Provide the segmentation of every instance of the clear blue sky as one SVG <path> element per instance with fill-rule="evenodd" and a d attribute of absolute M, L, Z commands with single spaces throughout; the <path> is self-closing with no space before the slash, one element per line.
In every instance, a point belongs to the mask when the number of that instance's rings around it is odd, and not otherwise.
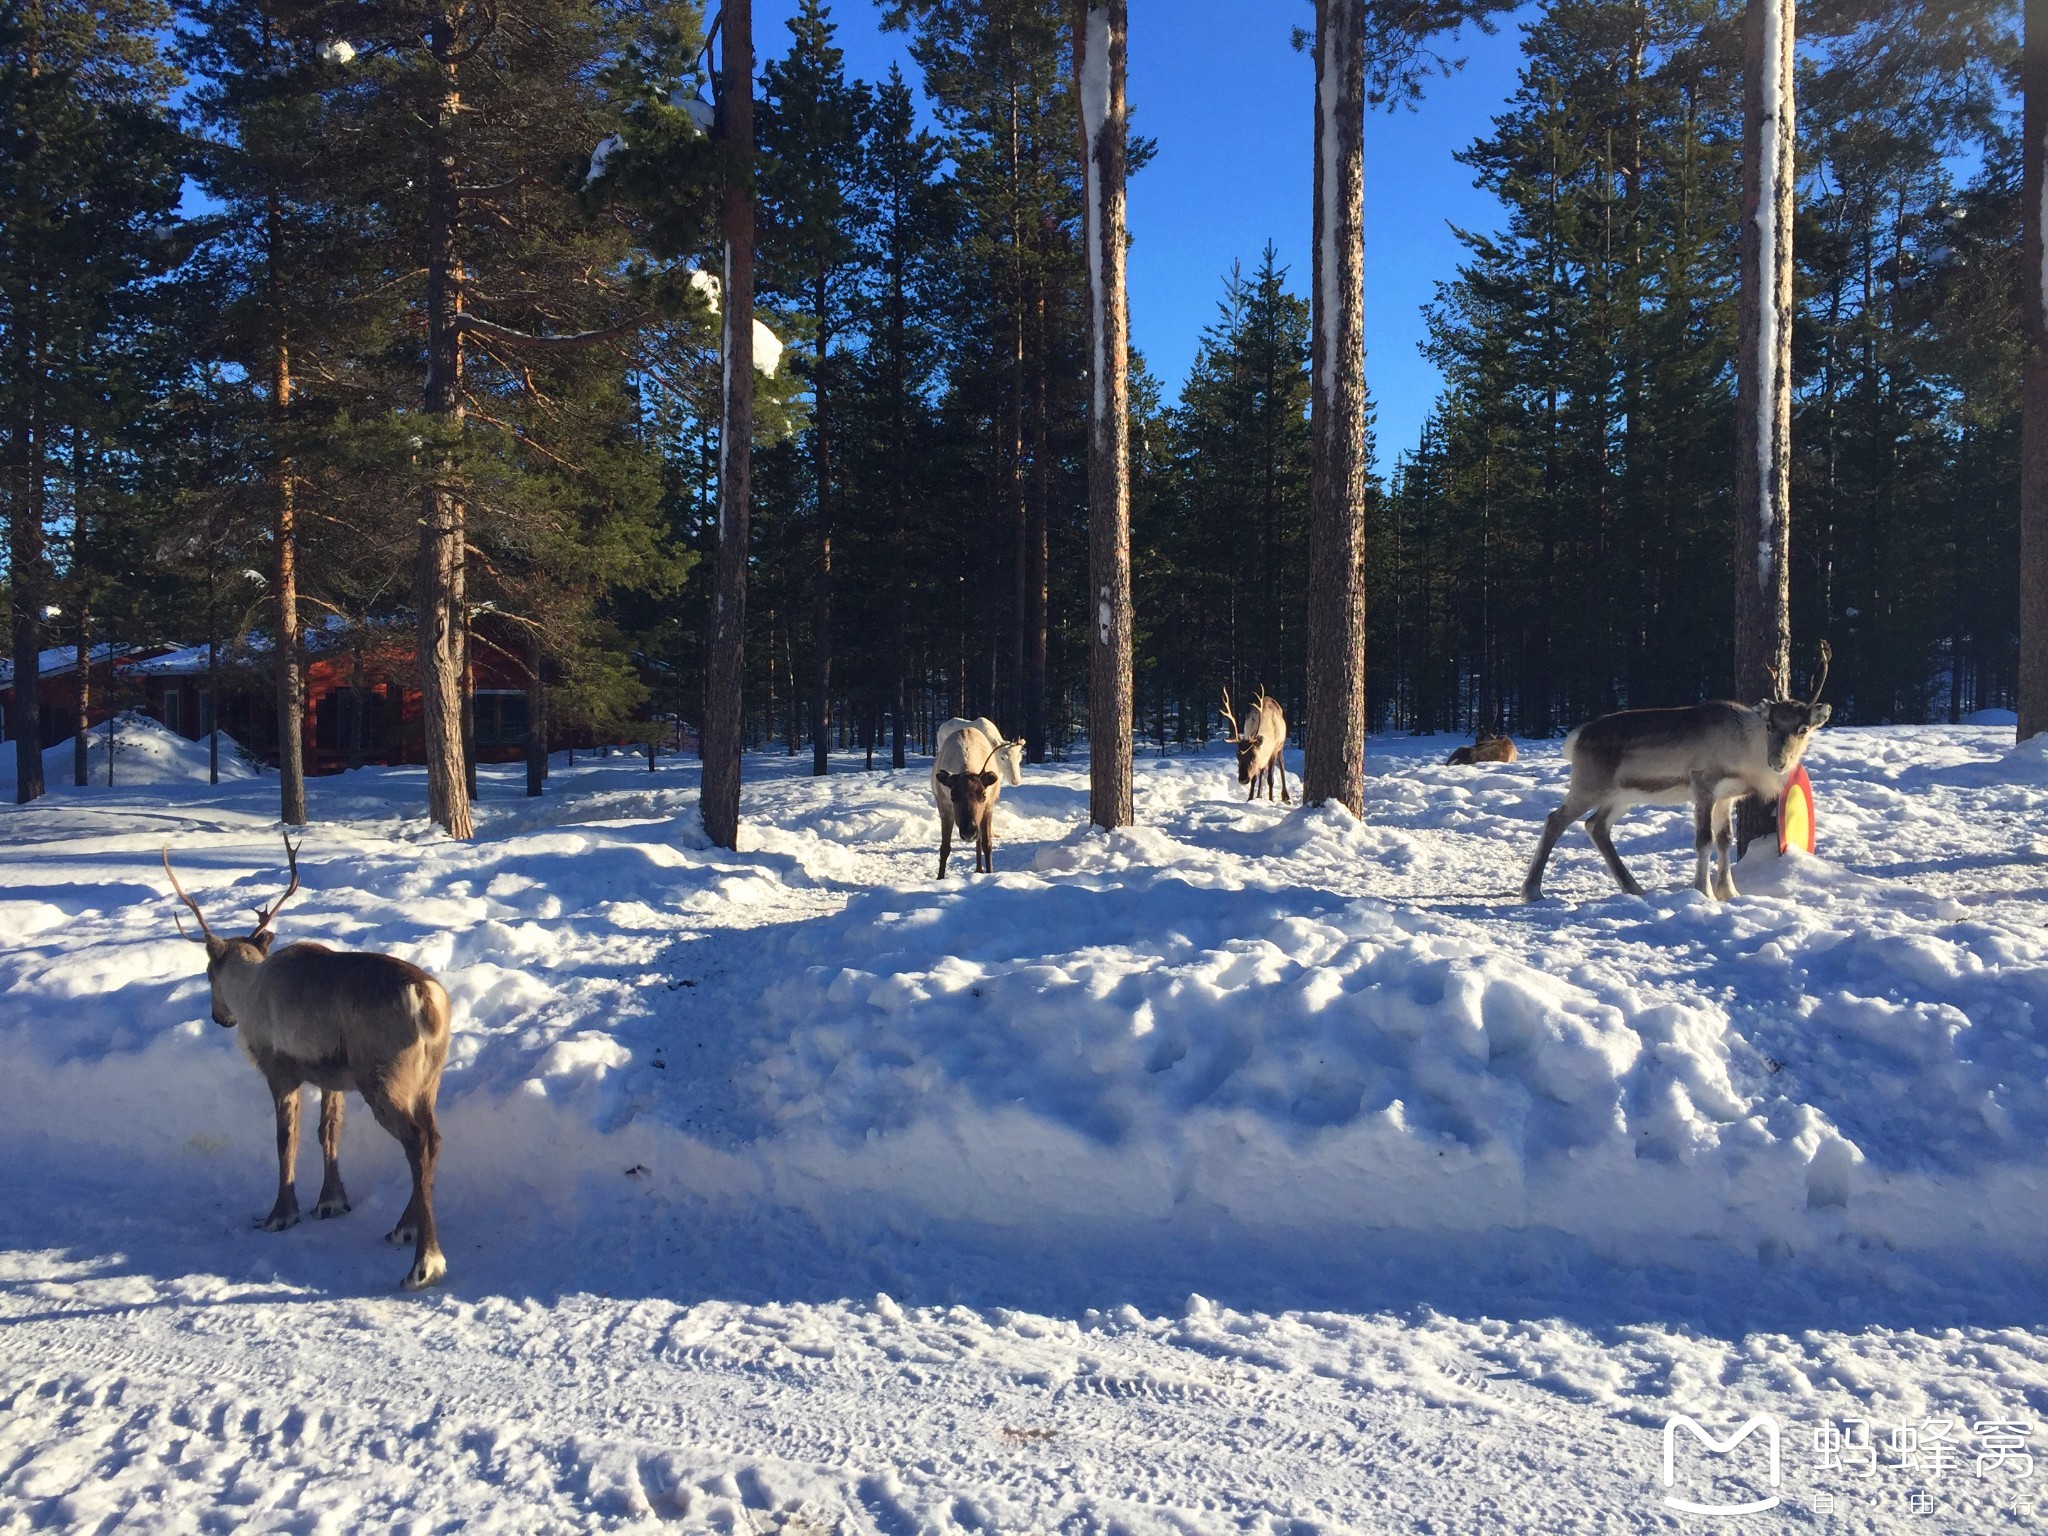
<path fill-rule="evenodd" d="M 1173 395 L 1178 390 L 1234 260 L 1253 264 L 1270 237 L 1297 293 L 1307 293 L 1312 161 L 1312 62 L 1290 46 L 1291 29 L 1313 17 L 1308 0 L 1130 0 L 1129 95 L 1136 131 L 1158 139 L 1158 158 L 1131 183 L 1129 216 L 1133 238 L 1129 277 L 1134 342 Z M 1438 391 L 1438 375 L 1417 349 L 1423 334 L 1422 307 L 1460 259 L 1450 223 L 1490 231 L 1499 211 L 1452 155 L 1487 129 L 1516 83 L 1520 25 L 1511 19 L 1492 38 L 1469 32 L 1451 51 L 1469 61 L 1459 75 L 1432 83 L 1419 110 L 1371 114 L 1366 127 L 1366 250 L 1368 382 L 1377 406 L 1381 466 L 1413 444 Z M 903 36 L 882 34 L 870 0 L 837 0 L 832 9 L 852 73 L 875 80 L 895 61 L 916 81 Z M 756 0 L 756 49 L 762 58 L 785 52 L 794 0 Z"/>

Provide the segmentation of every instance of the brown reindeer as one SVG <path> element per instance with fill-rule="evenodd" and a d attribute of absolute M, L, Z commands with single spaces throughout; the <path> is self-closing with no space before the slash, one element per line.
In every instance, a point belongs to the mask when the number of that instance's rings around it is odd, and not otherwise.
<path fill-rule="evenodd" d="M 444 988 L 423 969 L 396 958 L 373 953 L 338 951 L 304 940 L 273 950 L 272 920 L 299 887 L 297 850 L 286 837 L 290 884 L 275 903 L 257 910 L 258 926 L 243 939 L 214 936 L 197 904 L 179 885 L 164 847 L 163 862 L 173 890 L 199 923 L 200 935 L 179 934 L 206 947 L 213 1019 L 238 1031 L 239 1043 L 270 1086 L 276 1110 L 279 1186 L 273 1209 L 258 1223 L 267 1231 L 282 1231 L 300 1220 L 295 1177 L 299 1135 L 301 1085 L 311 1083 L 322 1090 L 319 1136 L 325 1172 L 314 1215 L 328 1219 L 351 1210 L 338 1167 L 346 1091 L 358 1091 L 378 1121 L 405 1149 L 412 1175 L 412 1197 L 386 1241 L 414 1246 L 414 1261 L 401 1284 L 415 1290 L 443 1279 L 447 1266 L 437 1239 L 432 1196 L 440 1139 L 434 1108 L 450 1037 L 450 1001 Z"/>
<path fill-rule="evenodd" d="M 1446 763 L 1453 766 L 1474 766 L 1481 763 L 1510 763 L 1517 760 L 1518 754 L 1514 741 L 1504 735 L 1488 735 L 1482 732 L 1477 735 L 1474 743 L 1454 749 Z"/>
<path fill-rule="evenodd" d="M 1558 838 L 1574 822 L 1588 818 L 1588 832 L 1622 890 L 1634 895 L 1642 889 L 1620 860 L 1610 837 L 1610 825 L 1619 813 L 1639 803 L 1691 803 L 1695 815 L 1696 889 L 1723 900 L 1737 894 L 1732 877 L 1733 807 L 1747 793 L 1777 803 L 1812 734 L 1828 722 L 1832 707 L 1818 703 L 1831 661 L 1831 648 L 1822 641 L 1818 674 L 1808 700 L 1788 699 L 1783 681 L 1772 675 L 1778 697 L 1750 707 L 1724 700 L 1674 708 L 1624 710 L 1603 716 L 1569 733 L 1562 749 L 1572 771 L 1564 803 L 1548 817 L 1525 879 L 1524 900 L 1539 899 L 1544 868 Z M 1715 854 L 1719 859 L 1719 877 L 1710 879 Z"/>
<path fill-rule="evenodd" d="M 1223 690 L 1222 713 L 1231 730 L 1225 740 L 1237 747 L 1238 783 L 1251 786 L 1247 799 L 1257 799 L 1263 787 L 1266 798 L 1272 798 L 1274 780 L 1277 774 L 1281 803 L 1290 803 L 1284 764 L 1287 723 L 1280 705 L 1260 689 L 1249 716 L 1249 732 L 1239 727 L 1226 686 Z"/>

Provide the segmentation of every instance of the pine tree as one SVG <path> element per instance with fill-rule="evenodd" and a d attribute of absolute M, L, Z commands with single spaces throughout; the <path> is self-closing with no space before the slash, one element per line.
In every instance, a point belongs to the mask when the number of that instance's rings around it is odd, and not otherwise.
<path fill-rule="evenodd" d="M 761 118 L 763 245 L 767 282 L 807 310 L 812 327 L 810 448 L 814 481 L 813 774 L 826 774 L 833 726 L 833 529 L 844 499 L 834 466 L 838 362 L 832 348 L 846 327 L 863 251 L 851 226 L 870 92 L 864 84 L 848 82 L 823 0 L 804 0 L 789 25 L 793 40 L 789 54 L 763 69 Z"/>
<path fill-rule="evenodd" d="M 2019 740 L 2048 729 L 2048 0 L 2026 0 L 2023 70 L 2023 171 L 2021 201 L 2024 210 L 2023 316 L 2026 336 L 2020 490 Z"/>
<path fill-rule="evenodd" d="M 43 726 L 37 695 L 46 608 L 56 607 L 47 543 L 52 482 L 65 472 L 65 442 L 102 393 L 99 356 L 111 333 L 136 311 L 144 283 L 167 267 L 177 251 L 169 227 L 178 199 L 178 166 L 165 101 L 176 78 L 157 48 L 168 14 L 155 0 L 107 0 L 92 6 L 46 0 L 0 8 L 0 260 L 0 492 L 6 497 L 15 708 L 7 727 L 15 739 L 18 802 L 41 797 Z"/>
<path fill-rule="evenodd" d="M 1090 814 L 1093 824 L 1110 830 L 1132 822 L 1133 628 L 1131 593 L 1128 372 L 1129 324 L 1125 281 L 1126 65 L 1127 11 L 1122 0 L 1088 0 L 1077 25 L 1075 66 L 1084 152 L 1084 227 L 1089 277 L 1090 400 L 1088 462 L 1089 506 L 1089 591 L 1095 603 L 1089 672 Z"/>

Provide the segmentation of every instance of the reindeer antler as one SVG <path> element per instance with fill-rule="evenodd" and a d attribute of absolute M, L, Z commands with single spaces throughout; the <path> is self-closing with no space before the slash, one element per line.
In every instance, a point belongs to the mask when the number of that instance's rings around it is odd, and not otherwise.
<path fill-rule="evenodd" d="M 1811 696 L 1807 702 L 1810 706 L 1818 701 L 1831 667 L 1832 649 L 1830 642 L 1824 639 L 1818 645 L 1819 667 L 1818 677 L 1813 685 Z"/>
<path fill-rule="evenodd" d="M 168 855 L 168 842 L 163 845 L 162 855 L 163 865 L 177 898 L 191 910 L 199 924 L 202 936 L 195 937 L 184 930 L 181 918 L 173 914 L 180 935 L 189 942 L 204 943 L 214 938 L 198 905 L 183 889 L 172 870 Z"/>
<path fill-rule="evenodd" d="M 290 882 L 284 893 L 267 908 L 255 908 L 259 924 L 249 937 L 256 938 L 268 930 L 272 921 L 282 907 L 299 888 L 300 880 L 296 865 L 297 846 L 293 845 L 287 832 L 283 838 L 287 853 Z"/>
<path fill-rule="evenodd" d="M 1222 712 L 1230 727 L 1230 734 L 1226 741 L 1238 741 L 1241 737 L 1241 729 L 1231 705 L 1227 685 L 1222 688 Z"/>

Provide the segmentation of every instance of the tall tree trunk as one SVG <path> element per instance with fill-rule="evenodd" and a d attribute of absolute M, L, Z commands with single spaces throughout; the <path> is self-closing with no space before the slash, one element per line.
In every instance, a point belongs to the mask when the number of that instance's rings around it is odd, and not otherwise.
<path fill-rule="evenodd" d="M 1044 763 L 1048 722 L 1047 678 L 1049 639 L 1049 504 L 1051 469 L 1049 441 L 1048 381 L 1049 361 L 1045 286 L 1042 274 L 1036 280 L 1035 306 L 1036 350 L 1032 379 L 1033 493 L 1026 553 L 1026 656 L 1022 731 L 1025 739 L 1027 762 Z"/>
<path fill-rule="evenodd" d="M 91 686 L 90 540 L 86 501 L 86 458 L 80 433 L 74 456 L 73 498 L 72 583 L 75 595 L 74 652 L 76 679 L 73 745 L 74 787 L 86 787 L 89 779 L 89 741 Z M 114 657 L 109 653 L 109 675 L 111 683 Z"/>
<path fill-rule="evenodd" d="M 89 611 L 82 596 L 76 618 L 75 661 L 77 679 L 74 742 L 74 786 L 86 787 L 89 780 L 89 743 L 91 688 L 90 669 L 91 655 Z M 109 656 L 110 679 L 112 674 L 113 658 Z"/>
<path fill-rule="evenodd" d="M 815 694 L 813 749 L 813 776 L 828 774 L 832 731 L 833 597 L 833 564 L 832 441 L 828 402 L 827 371 L 831 330 L 826 279 L 821 272 L 815 279 L 813 301 L 819 327 L 814 397 L 813 439 L 815 455 L 817 538 L 817 564 L 814 608 Z"/>
<path fill-rule="evenodd" d="M 430 816 L 455 840 L 473 837 L 463 747 L 461 596 L 467 513 L 459 485 L 453 443 L 461 430 L 461 341 L 457 326 L 461 302 L 457 224 L 459 212 L 453 132 L 460 106 L 454 19 L 444 12 L 434 19 L 429 41 L 442 77 L 427 165 L 427 373 L 423 404 L 438 433 L 433 481 L 424 489 L 417 578 L 418 652 Z"/>
<path fill-rule="evenodd" d="M 528 729 L 525 747 L 527 798 L 542 796 L 547 773 L 547 745 L 543 659 L 538 638 L 529 631 L 527 657 L 528 683 L 527 687 Z"/>
<path fill-rule="evenodd" d="M 1366 418 L 1363 333 L 1362 193 L 1363 189 L 1364 0 L 1317 0 L 1312 422 L 1307 674 L 1303 799 L 1309 805 L 1337 801 L 1361 817 L 1364 811 Z"/>
<path fill-rule="evenodd" d="M 281 818 L 288 827 L 307 822 L 304 776 L 304 700 L 300 661 L 301 641 L 297 589 L 294 462 L 284 449 L 293 384 L 288 340 L 282 331 L 281 200 L 273 190 L 266 206 L 265 256 L 269 306 L 277 331 L 273 340 L 271 406 L 274 527 L 275 673 Z"/>
<path fill-rule="evenodd" d="M 892 263 L 890 295 L 890 355 L 891 445 L 887 475 L 891 510 L 892 620 L 891 666 L 893 675 L 894 727 L 890 761 L 897 770 L 906 766 L 909 583 L 907 506 L 902 467 L 908 452 L 906 356 L 907 299 L 901 262 Z"/>
<path fill-rule="evenodd" d="M 25 335 L 22 354 L 25 365 L 15 384 L 24 399 L 9 433 L 9 547 L 13 676 L 12 715 L 7 724 L 15 739 L 17 803 L 26 804 L 44 795 L 40 693 L 40 657 L 47 576 L 45 541 L 45 494 L 40 403 L 41 369 L 34 334 Z"/>
<path fill-rule="evenodd" d="M 1734 678 L 1738 698 L 1777 697 L 1773 676 L 1789 685 L 1790 633 L 1789 586 L 1790 462 L 1794 119 L 1794 0 L 1747 0 L 1745 18 L 1743 193 L 1739 243 L 1741 293 L 1738 354 Z M 1740 805 L 1738 839 L 1743 848 L 1774 825 L 1775 809 L 1750 795 Z"/>
<path fill-rule="evenodd" d="M 1794 146 L 1793 84 L 1794 0 L 1747 0 L 1745 21 L 1743 201 L 1739 243 L 1741 291 L 1737 397 L 1735 672 L 1737 696 L 1748 700 L 1772 696 L 1772 674 L 1785 679 L 1790 656 L 1789 573 L 1793 166 Z"/>
<path fill-rule="evenodd" d="M 1092 602 L 1089 655 L 1090 807 L 1092 823 L 1108 829 L 1130 824 L 1133 818 L 1133 620 L 1131 591 L 1125 187 L 1127 126 L 1125 97 L 1127 0 L 1083 0 L 1076 41 L 1076 76 L 1082 125 L 1084 178 L 1084 234 L 1089 280 L 1090 397 L 1088 419 L 1089 585 Z"/>
<path fill-rule="evenodd" d="M 281 818 L 287 826 L 305 825 L 307 818 L 304 776 L 304 695 L 300 661 L 301 639 L 297 592 L 294 462 L 288 455 L 274 454 L 274 510 L 275 686 L 277 707 Z M 273 427 L 280 435 L 284 430 L 291 389 L 290 358 L 282 338 L 275 347 L 272 404 Z"/>
<path fill-rule="evenodd" d="M 2048 728 L 2048 0 L 2026 0 L 2023 66 L 2024 111 L 2023 115 L 2024 299 L 2025 348 L 2022 417 L 2020 619 L 2018 737 L 2022 740 Z"/>
<path fill-rule="evenodd" d="M 722 194 L 721 229 L 724 248 L 723 321 L 723 385 L 720 432 L 719 503 L 711 641 L 709 651 L 700 815 L 714 845 L 736 849 L 741 788 L 746 575 L 751 493 L 751 442 L 754 410 L 753 346 L 754 256 L 752 46 L 751 0 L 725 0 L 721 14 L 721 81 L 717 127 L 730 171 Z"/>

